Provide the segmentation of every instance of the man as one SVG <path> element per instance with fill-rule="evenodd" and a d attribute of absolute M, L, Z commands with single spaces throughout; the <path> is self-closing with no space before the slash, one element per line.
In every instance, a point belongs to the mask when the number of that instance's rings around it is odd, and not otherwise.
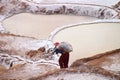
<path fill-rule="evenodd" d="M 68 68 L 69 56 L 69 52 L 64 51 L 61 55 L 59 59 L 59 62 L 60 68 Z"/>
<path fill-rule="evenodd" d="M 55 54 L 61 53 L 61 55 L 59 59 L 59 62 L 60 68 L 68 68 L 69 56 L 69 52 L 65 51 L 63 47 L 62 49 L 61 45 L 60 47 L 58 42 L 57 42 L 53 44 L 55 45 L 55 47 L 53 53 L 57 53 Z"/>

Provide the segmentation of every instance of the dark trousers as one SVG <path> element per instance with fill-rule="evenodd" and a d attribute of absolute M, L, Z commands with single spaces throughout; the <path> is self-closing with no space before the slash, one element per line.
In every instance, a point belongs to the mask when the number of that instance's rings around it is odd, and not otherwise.
<path fill-rule="evenodd" d="M 61 55 L 59 59 L 59 62 L 60 68 L 68 68 L 69 57 L 69 53 L 65 53 L 61 54 Z"/>

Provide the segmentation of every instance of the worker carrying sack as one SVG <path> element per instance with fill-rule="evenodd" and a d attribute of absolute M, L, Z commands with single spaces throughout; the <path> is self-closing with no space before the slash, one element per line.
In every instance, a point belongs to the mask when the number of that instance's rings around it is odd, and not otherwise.
<path fill-rule="evenodd" d="M 64 51 L 68 52 L 72 52 L 73 50 L 72 46 L 70 46 L 72 45 L 67 42 L 61 42 L 60 44 L 59 42 L 58 48 L 62 48 Z"/>

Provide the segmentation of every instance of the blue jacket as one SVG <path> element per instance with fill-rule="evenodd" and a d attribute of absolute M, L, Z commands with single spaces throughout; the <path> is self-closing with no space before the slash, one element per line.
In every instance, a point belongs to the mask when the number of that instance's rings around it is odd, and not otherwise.
<path fill-rule="evenodd" d="M 65 51 L 55 48 L 53 52 L 54 53 L 52 54 L 57 53 L 55 54 L 62 53 Z"/>

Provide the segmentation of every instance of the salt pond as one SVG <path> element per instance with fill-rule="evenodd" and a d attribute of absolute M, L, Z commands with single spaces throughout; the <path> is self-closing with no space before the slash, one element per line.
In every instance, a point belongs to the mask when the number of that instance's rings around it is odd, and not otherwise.
<path fill-rule="evenodd" d="M 99 53 L 115 49 L 120 48 L 120 35 L 119 37 L 120 31 L 120 24 L 118 23 L 101 23 L 97 24 L 81 25 L 80 25 L 76 27 L 68 28 L 61 31 L 54 37 L 53 42 L 58 41 L 66 41 L 72 44 L 74 50 L 73 51 L 71 54 L 70 59 L 70 64 L 77 59 L 94 55 L 98 53 Z M 3 24 L 7 31 L 14 34 L 27 36 L 34 37 L 40 39 L 47 39 L 50 33 L 57 28 L 65 25 L 74 24 L 76 23 L 89 21 L 98 20 L 98 19 L 90 17 L 81 16 L 63 15 L 35 15 L 27 13 L 23 13 L 21 14 L 15 15 L 3 21 Z"/>
<path fill-rule="evenodd" d="M 97 20 L 96 18 L 81 16 L 65 15 L 35 15 L 27 13 L 23 13 L 21 14 L 15 15 L 3 21 L 3 24 L 7 31 L 9 31 L 11 33 L 21 35 L 35 37 L 41 39 L 46 39 L 52 31 L 58 27 L 60 27 L 64 25 L 73 24 L 86 21 Z"/>
<path fill-rule="evenodd" d="M 120 23 L 100 23 L 96 24 L 82 25 L 81 25 L 74 27 L 68 28 L 61 31 L 56 35 L 55 36 L 53 39 L 54 42 L 57 41 L 63 42 L 61 41 L 66 41 L 72 44 L 72 45 L 74 49 L 72 53 L 71 52 L 70 60 L 70 64 L 77 59 L 83 58 L 86 57 L 92 56 L 98 53 L 102 53 L 108 51 L 120 48 Z"/>

